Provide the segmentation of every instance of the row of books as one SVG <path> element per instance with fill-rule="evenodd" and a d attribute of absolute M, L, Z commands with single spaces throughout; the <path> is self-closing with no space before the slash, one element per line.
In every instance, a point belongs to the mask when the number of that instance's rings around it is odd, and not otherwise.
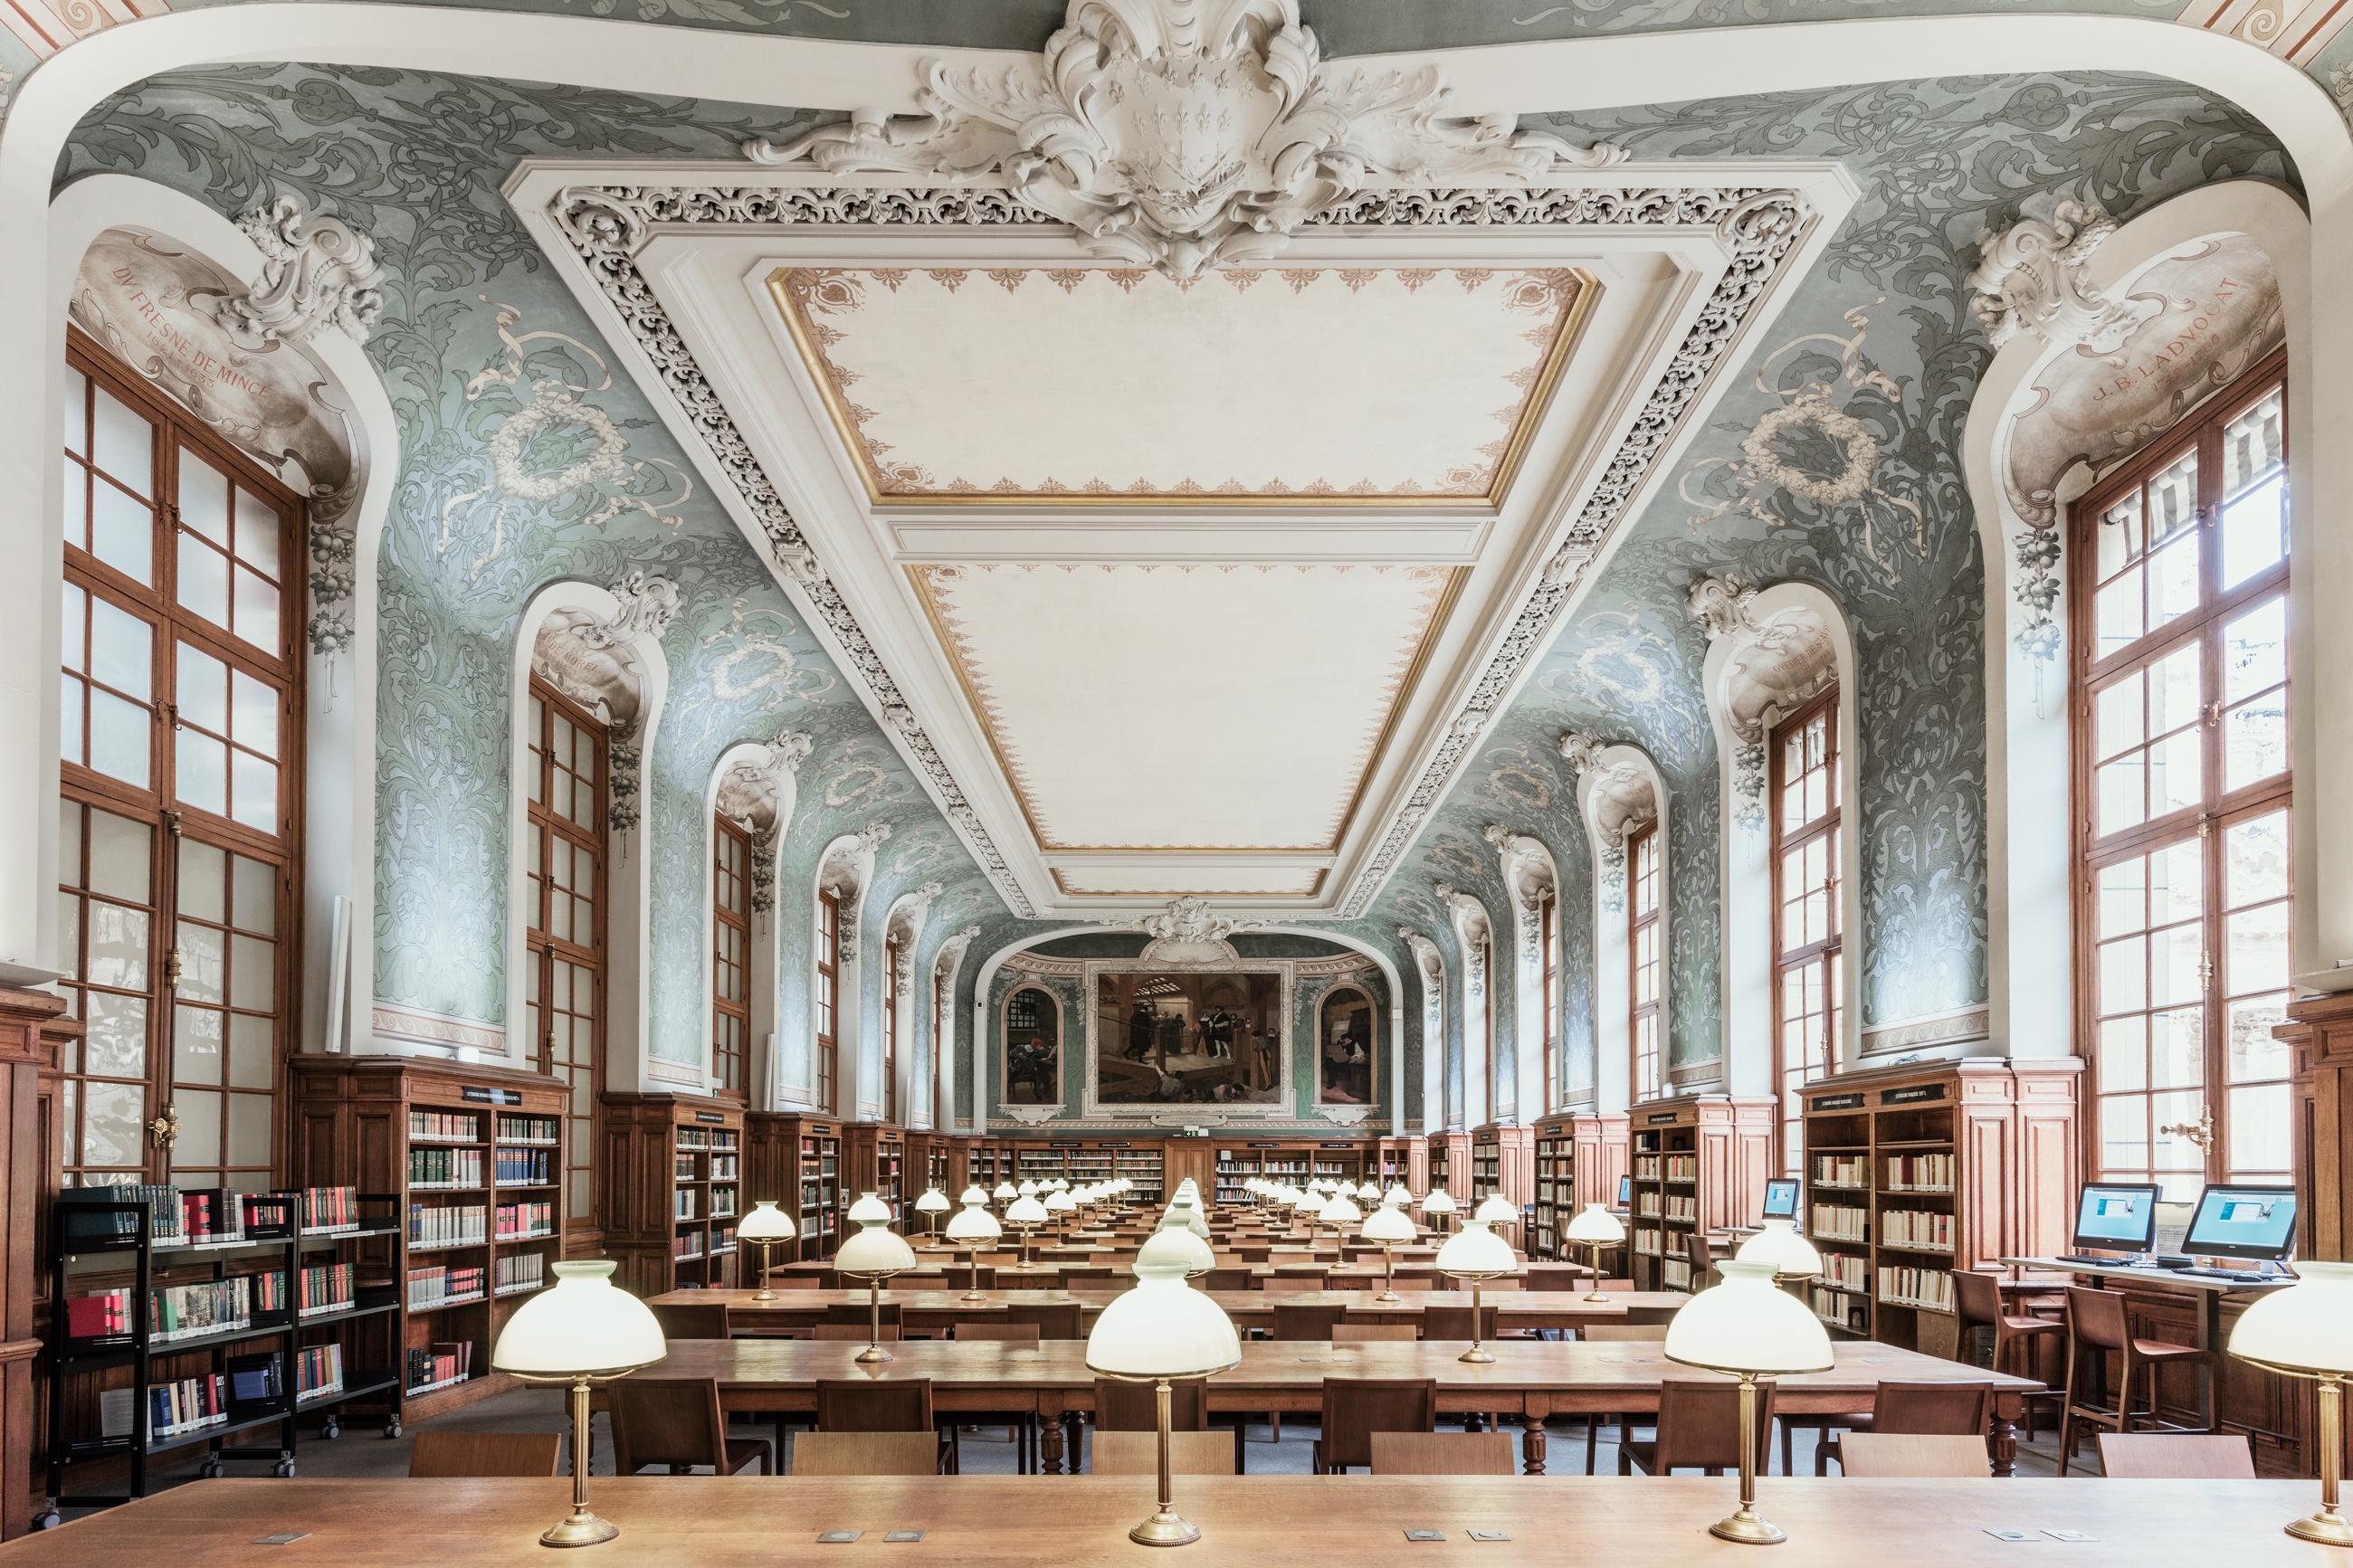
<path fill-rule="evenodd" d="M 407 1353 L 406 1372 L 406 1387 L 412 1391 L 461 1381 L 470 1375 L 471 1341 L 434 1342 L 427 1346 L 411 1347 Z"/>
<path fill-rule="evenodd" d="M 146 1441 L 188 1434 L 227 1423 L 227 1381 L 222 1373 L 208 1373 L 150 1385 L 141 1436 Z M 100 1396 L 100 1431 L 110 1439 L 132 1436 L 137 1394 L 131 1388 L 102 1390 Z"/>
<path fill-rule="evenodd" d="M 1889 1207 L 1882 1215 L 1883 1239 L 1889 1243 L 1925 1246 L 1950 1249 L 1954 1245 L 1955 1215 L 1948 1212 Z"/>
<path fill-rule="evenodd" d="M 1691 1288 L 1692 1268 L 1689 1258 L 1667 1257 L 1662 1262 L 1662 1282 L 1666 1289 L 1686 1290 Z"/>
<path fill-rule="evenodd" d="M 340 1342 L 300 1349 L 296 1354 L 297 1398 L 307 1398 L 341 1392 L 344 1386 L 343 1348 Z"/>
<path fill-rule="evenodd" d="M 297 1278 L 297 1309 L 299 1313 L 308 1314 L 349 1309 L 355 1300 L 355 1267 L 348 1261 L 304 1267 Z"/>
<path fill-rule="evenodd" d="M 554 1144 L 560 1137 L 560 1121 L 556 1117 L 522 1114 L 501 1114 L 499 1120 L 499 1139 L 501 1143 L 519 1142 L 540 1144 Z"/>
<path fill-rule="evenodd" d="M 674 1157 L 674 1180 L 681 1183 L 697 1181 L 700 1176 L 699 1162 L 696 1156 L 690 1154 L 679 1154 Z"/>
<path fill-rule="evenodd" d="M 698 1194 L 692 1187 L 674 1188 L 674 1217 L 681 1220 L 691 1220 L 699 1217 Z"/>
<path fill-rule="evenodd" d="M 475 1142 L 480 1140 L 480 1120 L 477 1113 L 439 1111 L 411 1109 L 408 1114 L 408 1134 L 411 1142 Z"/>
<path fill-rule="evenodd" d="M 1664 1198 L 1664 1218 L 1695 1224 L 1699 1215 L 1696 1196 L 1669 1194 Z"/>
<path fill-rule="evenodd" d="M 732 1181 L 737 1177 L 740 1156 L 733 1154 L 714 1154 L 709 1160 L 709 1179 L 714 1181 Z"/>
<path fill-rule="evenodd" d="M 411 1246 L 427 1247 L 480 1244 L 486 1240 L 487 1209 L 482 1205 L 437 1206 L 413 1203 L 409 1207 L 407 1238 Z"/>
<path fill-rule="evenodd" d="M 1670 1182 L 1696 1182 L 1698 1174 L 1698 1157 L 1692 1153 L 1675 1153 L 1662 1156 L 1662 1179 Z M 1487 1184 L 1492 1184 L 1493 1178 L 1491 1174 Z"/>
<path fill-rule="evenodd" d="M 1879 1271 L 1879 1294 L 1882 1300 L 1924 1306 L 1949 1312 L 1954 1305 L 1953 1288 L 1949 1270 L 1907 1266 L 1883 1266 Z"/>
<path fill-rule="evenodd" d="M 1889 1156 L 1886 1188 L 1892 1191 L 1948 1191 L 1953 1185 L 1955 1175 L 1955 1157 L 1947 1152 L 1904 1156 Z"/>
<path fill-rule="evenodd" d="M 1831 1203 L 1817 1203 L 1811 1206 L 1811 1233 L 1815 1240 L 1841 1240 L 1859 1243 L 1867 1240 L 1868 1210 L 1862 1206 Z"/>
<path fill-rule="evenodd" d="M 1811 1304 L 1818 1318 L 1829 1325 L 1860 1333 L 1867 1331 L 1867 1305 L 1862 1298 L 1817 1287 L 1810 1290 Z"/>
<path fill-rule="evenodd" d="M 549 1234 L 554 1226 L 554 1204 L 549 1202 L 500 1204 L 496 1210 L 496 1237 L 501 1240 L 530 1238 Z"/>
<path fill-rule="evenodd" d="M 411 1310 L 424 1310 L 480 1298 L 484 1292 L 484 1269 L 480 1266 L 418 1266 L 407 1270 L 407 1303 Z"/>
<path fill-rule="evenodd" d="M 737 1203 L 735 1190 L 732 1187 L 713 1188 L 711 1196 L 711 1217 L 715 1219 L 733 1217 L 737 1214 Z"/>
<path fill-rule="evenodd" d="M 137 1235 L 136 1215 L 127 1213 L 101 1213 L 90 1211 L 86 1205 L 145 1203 L 150 1205 L 150 1239 L 158 1243 L 177 1243 L 185 1238 L 184 1214 L 178 1189 L 169 1184 L 117 1184 L 71 1189 L 60 1195 L 63 1237 L 69 1240 L 98 1240 L 129 1238 Z"/>
<path fill-rule="evenodd" d="M 1816 1184 L 1838 1187 L 1866 1187 L 1869 1182 L 1867 1155 L 1817 1155 L 1814 1161 L 1814 1181 Z"/>
<path fill-rule="evenodd" d="M 501 1146 L 496 1152 L 494 1177 L 497 1184 L 502 1185 L 549 1184 L 553 1182 L 553 1151 L 542 1148 L 520 1149 Z"/>
<path fill-rule="evenodd" d="M 512 1291 L 537 1288 L 544 1284 L 544 1256 L 537 1252 L 501 1254 L 494 1261 L 496 1291 L 502 1295 Z"/>
<path fill-rule="evenodd" d="M 702 1233 L 695 1231 L 680 1232 L 675 1237 L 673 1251 L 674 1261 L 686 1261 L 698 1259 L 704 1256 Z"/>
<path fill-rule="evenodd" d="M 713 1226 L 709 1231 L 709 1249 L 713 1256 L 734 1251 L 736 1247 L 735 1228 L 732 1226 Z"/>
<path fill-rule="evenodd" d="M 407 1178 L 410 1187 L 479 1187 L 482 1183 L 483 1160 L 480 1149 L 454 1147 L 412 1147 L 407 1155 Z"/>
<path fill-rule="evenodd" d="M 1821 1254 L 1821 1278 L 1825 1282 L 1858 1290 L 1867 1289 L 1865 1259 L 1862 1256 L 1831 1252 Z"/>
<path fill-rule="evenodd" d="M 299 1190 L 301 1215 L 301 1227 L 308 1233 L 352 1230 L 361 1228 L 357 1188 L 350 1186 L 302 1188 Z"/>
<path fill-rule="evenodd" d="M 733 1149 L 739 1143 L 738 1134 L 732 1131 L 721 1129 L 680 1128 L 675 1140 L 676 1147 L 682 1150 Z"/>
<path fill-rule="evenodd" d="M 192 1244 L 223 1244 L 243 1240 L 246 1237 L 244 1195 L 223 1189 L 204 1189 L 179 1193 L 183 1238 Z"/>

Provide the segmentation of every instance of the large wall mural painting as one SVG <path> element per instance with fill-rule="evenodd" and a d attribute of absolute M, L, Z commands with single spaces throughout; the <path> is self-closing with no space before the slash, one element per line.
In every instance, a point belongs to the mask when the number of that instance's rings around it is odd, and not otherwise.
<path fill-rule="evenodd" d="M 1282 1100 L 1289 1040 L 1283 1012 L 1284 973 L 1278 971 L 1097 971 L 1091 974 L 1090 1003 L 1095 1100 L 1103 1105 L 1215 1104 L 1275 1104 Z"/>

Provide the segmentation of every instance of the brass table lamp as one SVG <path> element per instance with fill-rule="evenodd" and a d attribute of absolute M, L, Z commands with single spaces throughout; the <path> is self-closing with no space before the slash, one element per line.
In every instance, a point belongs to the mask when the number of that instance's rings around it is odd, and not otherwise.
<path fill-rule="evenodd" d="M 1740 1498 L 1736 1511 L 1709 1527 L 1711 1535 L 1736 1543 L 1770 1544 L 1785 1541 L 1785 1532 L 1757 1513 L 1756 1504 L 1758 1443 L 1758 1377 L 1830 1370 L 1836 1359 L 1826 1331 L 1809 1307 L 1776 1286 L 1772 1263 L 1735 1258 L 1719 1265 L 1722 1282 L 1694 1296 L 1670 1321 L 1662 1353 L 1671 1362 L 1736 1375 L 1739 1379 Z"/>

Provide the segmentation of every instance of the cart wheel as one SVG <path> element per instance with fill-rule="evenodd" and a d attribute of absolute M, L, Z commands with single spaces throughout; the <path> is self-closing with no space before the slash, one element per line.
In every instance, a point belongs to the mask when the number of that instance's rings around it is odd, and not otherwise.
<path fill-rule="evenodd" d="M 340 1425 L 337 1417 L 331 1414 L 323 1419 L 319 1435 L 322 1440 L 333 1441 L 340 1437 Z"/>
<path fill-rule="evenodd" d="M 403 1436 L 403 1427 L 401 1420 L 396 1415 L 387 1419 L 383 1434 L 384 1437 L 388 1440 L 395 1440 Z"/>
<path fill-rule="evenodd" d="M 33 1529 L 44 1531 L 56 1528 L 62 1523 L 61 1515 L 52 1507 L 37 1515 L 33 1521 Z"/>
<path fill-rule="evenodd" d="M 280 1458 L 272 1467 L 272 1476 L 277 1479 L 292 1479 L 296 1473 L 295 1464 L 292 1458 Z"/>
<path fill-rule="evenodd" d="M 218 1458 L 208 1458 L 201 1463 L 197 1474 L 199 1479 L 217 1479 L 225 1475 L 225 1467 Z"/>

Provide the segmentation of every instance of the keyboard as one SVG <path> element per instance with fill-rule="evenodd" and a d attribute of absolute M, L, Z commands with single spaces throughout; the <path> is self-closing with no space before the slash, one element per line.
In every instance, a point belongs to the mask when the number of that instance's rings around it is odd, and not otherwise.
<path fill-rule="evenodd" d="M 2186 1267 L 2169 1271 L 2174 1273 L 2205 1279 L 2235 1281 L 2257 1281 L 2268 1277 L 2253 1271 L 2213 1268 Z"/>
<path fill-rule="evenodd" d="M 2109 1268 L 2129 1268 L 2134 1266 L 2124 1259 L 2082 1255 L 2061 1255 L 2056 1261 L 2072 1265 Z"/>

